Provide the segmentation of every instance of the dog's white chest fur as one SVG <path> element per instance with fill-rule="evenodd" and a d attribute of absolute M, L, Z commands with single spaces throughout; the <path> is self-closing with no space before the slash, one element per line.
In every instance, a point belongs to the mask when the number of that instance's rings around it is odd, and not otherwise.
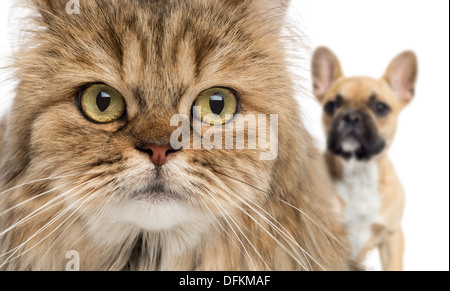
<path fill-rule="evenodd" d="M 353 250 L 353 258 L 356 259 L 368 242 L 371 236 L 372 229 L 372 225 L 378 221 L 381 205 L 381 199 L 378 192 L 379 178 L 379 171 L 377 163 L 372 161 L 366 162 L 361 162 L 353 159 L 344 163 L 342 180 L 337 183 L 337 190 L 346 203 L 345 210 L 345 222 L 350 240 Z"/>

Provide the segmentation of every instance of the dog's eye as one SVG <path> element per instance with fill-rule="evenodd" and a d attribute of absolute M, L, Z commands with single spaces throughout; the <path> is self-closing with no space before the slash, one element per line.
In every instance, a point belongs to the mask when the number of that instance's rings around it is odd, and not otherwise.
<path fill-rule="evenodd" d="M 238 107 L 238 103 L 236 95 L 231 89 L 216 87 L 202 92 L 195 102 L 193 108 L 193 113 L 194 117 L 210 125 L 218 125 L 225 124 L 233 118 L 237 111 Z"/>
<path fill-rule="evenodd" d="M 104 84 L 95 84 L 88 87 L 81 92 L 78 99 L 78 106 L 86 118 L 92 122 L 103 124 L 114 122 L 123 117 L 126 108 L 126 104 L 121 94 L 117 92 L 114 88 Z"/>
<path fill-rule="evenodd" d="M 325 112 L 330 116 L 333 116 L 336 112 L 339 107 L 339 104 L 337 102 L 333 101 L 331 101 L 326 104 L 324 108 Z"/>
<path fill-rule="evenodd" d="M 382 102 L 376 102 L 372 104 L 372 109 L 378 117 L 385 117 L 391 112 L 391 108 L 386 104 Z"/>

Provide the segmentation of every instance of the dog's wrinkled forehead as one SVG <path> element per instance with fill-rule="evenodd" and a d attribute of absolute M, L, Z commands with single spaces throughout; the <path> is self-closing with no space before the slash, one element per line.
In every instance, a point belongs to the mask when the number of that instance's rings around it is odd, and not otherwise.
<path fill-rule="evenodd" d="M 353 107 L 365 107 L 370 106 L 371 100 L 376 99 L 388 103 L 394 103 L 395 99 L 391 95 L 386 84 L 382 81 L 370 78 L 363 78 L 350 78 L 339 81 L 332 88 L 327 95 L 327 100 L 339 99 L 348 106 Z"/>

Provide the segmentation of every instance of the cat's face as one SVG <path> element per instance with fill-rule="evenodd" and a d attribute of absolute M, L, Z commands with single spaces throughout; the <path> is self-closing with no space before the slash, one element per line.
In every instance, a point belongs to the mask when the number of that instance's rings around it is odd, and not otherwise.
<path fill-rule="evenodd" d="M 16 124 L 17 139 L 22 142 L 15 155 L 24 173 L 34 173 L 36 179 L 50 178 L 46 189 L 54 189 L 44 199 L 63 197 L 67 206 L 83 215 L 99 214 L 113 223 L 128 223 L 149 230 L 164 230 L 191 223 L 208 223 L 212 214 L 217 217 L 229 215 L 250 201 L 262 205 L 272 193 L 273 175 L 290 167 L 283 164 L 283 156 L 263 162 L 259 155 L 267 149 L 208 149 L 164 151 L 164 162 L 154 162 L 152 146 L 167 146 L 176 127 L 169 125 L 173 116 L 182 113 L 194 122 L 193 106 L 202 94 L 212 88 L 226 89 L 232 99 L 229 114 L 256 115 L 279 114 L 279 140 L 271 140 L 288 156 L 291 149 L 286 141 L 299 122 L 290 79 L 285 69 L 284 57 L 278 40 L 280 28 L 277 9 L 265 10 L 272 2 L 215 0 L 126 1 L 114 0 L 81 1 L 80 14 L 69 15 L 65 11 L 67 1 L 36 1 L 41 10 L 44 29 L 38 32 L 34 46 L 20 57 L 18 75 L 21 81 L 12 114 Z M 197 132 L 191 127 L 190 136 L 200 135 L 212 127 L 203 123 L 203 132 Z M 213 106 L 213 100 L 204 106 Z"/>

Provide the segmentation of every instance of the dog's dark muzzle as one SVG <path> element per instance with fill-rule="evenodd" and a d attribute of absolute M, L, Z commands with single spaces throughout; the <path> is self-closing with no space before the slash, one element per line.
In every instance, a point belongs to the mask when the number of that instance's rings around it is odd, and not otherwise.
<path fill-rule="evenodd" d="M 386 142 L 379 135 L 378 128 L 370 115 L 362 111 L 349 109 L 342 112 L 336 117 L 329 135 L 328 142 L 328 150 L 334 154 L 348 159 L 355 157 L 359 160 L 369 160 L 383 151 L 386 146 Z M 343 148 L 343 142 L 349 139 L 352 139 L 360 145 L 358 149 L 353 152 L 346 152 Z"/>

